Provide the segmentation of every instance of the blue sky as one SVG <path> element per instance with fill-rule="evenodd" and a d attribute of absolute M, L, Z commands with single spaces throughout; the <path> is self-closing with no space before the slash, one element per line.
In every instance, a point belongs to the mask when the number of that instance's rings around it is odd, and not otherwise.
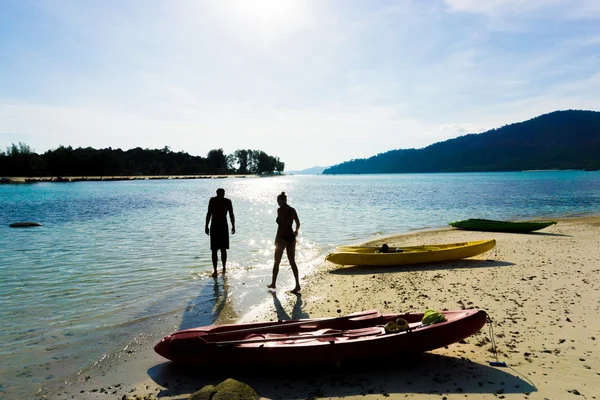
<path fill-rule="evenodd" d="M 422 0 L 408 1 L 302 0 L 161 0 L 0 0 L 0 148 L 22 141 L 39 153 L 64 145 L 100 148 L 164 148 L 204 156 L 212 149 L 223 148 L 227 154 L 239 149 L 260 149 L 285 161 L 287 170 L 330 165 L 395 149 L 418 148 L 468 133 L 477 133 L 560 109 L 600 110 L 600 2 L 596 0 Z"/>

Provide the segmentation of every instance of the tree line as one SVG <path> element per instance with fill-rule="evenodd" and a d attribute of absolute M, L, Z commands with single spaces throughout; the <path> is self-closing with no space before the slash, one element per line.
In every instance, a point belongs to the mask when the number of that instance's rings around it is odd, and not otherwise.
<path fill-rule="evenodd" d="M 182 151 L 176 153 L 166 146 L 161 149 L 143 149 L 139 147 L 125 151 L 111 148 L 100 149 L 65 146 L 60 146 L 56 149 L 49 150 L 42 154 L 37 154 L 27 144 L 20 142 L 7 147 L 6 152 L 0 150 L 0 176 L 11 177 L 21 176 L 28 177 L 57 176 L 121 176 L 154 175 L 259 174 L 283 173 L 285 165 L 279 158 L 267 154 L 263 151 L 246 149 L 238 150 L 231 154 L 225 154 L 223 149 L 214 149 L 209 151 L 206 157 L 194 156 Z"/>
<path fill-rule="evenodd" d="M 421 149 L 405 149 L 393 150 L 364 159 L 354 159 L 325 169 L 322 174 L 358 174 L 456 172 L 481 172 L 561 169 L 600 170 L 600 111 L 566 110 L 545 114 L 523 122 L 508 125 L 478 134 L 470 134 L 434 144 Z"/>

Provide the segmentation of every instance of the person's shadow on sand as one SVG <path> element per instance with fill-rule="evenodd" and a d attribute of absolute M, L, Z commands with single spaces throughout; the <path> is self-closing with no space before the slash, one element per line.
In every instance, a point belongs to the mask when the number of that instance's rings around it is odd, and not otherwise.
<path fill-rule="evenodd" d="M 277 315 L 277 319 L 280 320 L 301 319 L 310 317 L 302 309 L 303 302 L 302 301 L 302 297 L 300 293 L 295 294 L 296 299 L 294 305 L 292 309 L 291 315 L 287 313 L 285 309 L 277 296 L 276 292 L 272 291 L 270 292 L 273 297 L 273 301 L 274 305 Z"/>
<path fill-rule="evenodd" d="M 296 400 L 311 398 L 366 396 L 370 394 L 379 394 L 386 397 L 392 394 L 409 394 L 426 393 L 437 396 L 448 394 L 527 394 L 537 391 L 535 384 L 511 367 L 497 368 L 489 366 L 484 362 L 474 362 L 466 358 L 441 355 L 428 352 L 411 356 L 407 356 L 400 359 L 378 360 L 329 367 L 316 365 L 310 368 L 291 368 L 270 370 L 258 369 L 236 369 L 234 364 L 225 369 L 196 368 L 169 362 L 158 364 L 148 369 L 147 375 L 162 388 L 156 397 L 186 397 L 207 385 L 216 385 L 228 378 L 233 378 L 249 385 L 259 392 L 262 397 Z M 308 318 L 307 314 L 302 310 L 303 302 L 300 295 L 285 305 L 292 307 L 290 314 L 273 291 L 274 307 L 279 320 Z M 227 286 L 215 280 L 212 299 L 215 309 L 222 307 L 227 297 Z M 194 320 L 184 318 L 188 323 Z"/>
<path fill-rule="evenodd" d="M 198 295 L 193 299 L 189 301 L 183 313 L 181 322 L 179 328 L 180 330 L 213 324 L 223 310 L 228 305 L 229 299 L 229 287 L 226 274 L 213 278 L 213 284 L 208 282 L 204 283 Z"/>

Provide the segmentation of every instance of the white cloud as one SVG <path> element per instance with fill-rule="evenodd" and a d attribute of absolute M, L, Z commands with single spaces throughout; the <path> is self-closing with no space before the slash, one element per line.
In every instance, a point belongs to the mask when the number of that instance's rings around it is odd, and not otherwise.
<path fill-rule="evenodd" d="M 560 109 L 598 109 L 597 50 L 600 29 L 587 20 L 570 20 L 580 13 L 593 17 L 598 7 L 592 1 L 540 0 L 448 0 L 444 2 L 408 1 L 383 5 L 369 2 L 345 3 L 316 1 L 277 3 L 284 8 L 242 10 L 253 3 L 186 1 L 172 3 L 139 1 L 90 3 L 54 2 L 37 3 L 43 24 L 27 24 L 28 28 L 43 27 L 43 43 L 23 43 L 24 29 L 9 37 L 0 73 L 0 147 L 21 140 L 39 151 L 63 145 L 122 148 L 170 146 L 174 150 L 204 156 L 212 148 L 222 148 L 228 153 L 240 148 L 260 149 L 281 158 L 290 170 L 332 164 L 399 148 L 418 148 L 462 134 L 478 132 Z"/>
<path fill-rule="evenodd" d="M 175 151 L 186 151 L 192 154 L 205 156 L 212 148 L 223 148 L 228 153 L 244 148 L 259 149 L 278 157 L 287 164 L 287 169 L 301 169 L 313 165 L 330 165 L 354 158 L 365 158 L 381 152 L 399 148 L 419 148 L 456 134 L 456 129 L 435 129 L 420 121 L 398 115 L 394 109 L 389 107 L 363 107 L 355 109 L 335 108 L 327 110 L 249 110 L 246 105 L 226 104 L 215 106 L 201 116 L 193 113 L 194 122 L 183 123 L 169 120 L 147 118 L 97 109 L 60 107 L 20 104 L 0 104 L 0 132 L 11 132 L 11 135 L 0 133 L 0 138 L 14 142 L 23 141 L 39 152 L 62 145 L 100 148 L 109 147 L 127 149 L 135 147 L 154 148 L 170 147 Z"/>
<path fill-rule="evenodd" d="M 394 149 L 421 148 L 433 143 L 469 133 L 476 133 L 529 118 L 558 109 L 581 108 L 572 104 L 588 104 L 590 109 L 600 108 L 600 101 L 590 95 L 584 102 L 576 102 L 568 94 L 592 83 L 598 88 L 600 80 L 597 75 L 588 81 L 564 88 L 565 98 L 541 97 L 489 105 L 456 113 L 453 117 L 443 116 L 430 120 L 408 117 L 393 106 L 366 107 L 332 106 L 326 109 L 267 110 L 249 107 L 245 104 L 220 104 L 206 105 L 201 113 L 196 110 L 180 110 L 188 113 L 187 122 L 158 116 L 154 118 L 99 109 L 20 104 L 0 104 L 0 139 L 8 144 L 23 141 L 39 152 L 62 145 L 100 148 L 109 147 L 127 149 L 135 147 L 150 148 L 170 147 L 175 151 L 185 151 L 191 154 L 205 156 L 210 149 L 223 148 L 226 153 L 245 148 L 262 150 L 283 160 L 287 169 L 301 169 L 316 165 L 330 165 L 356 158 L 364 158 Z M 460 119 L 471 122 L 451 122 Z"/>
<path fill-rule="evenodd" d="M 565 17 L 575 19 L 592 19 L 600 17 L 600 3 L 596 0 L 445 0 L 449 7 L 450 11 L 482 14 L 493 18 L 510 16 L 528 18 L 538 18 L 542 16 L 541 13 L 546 17 L 550 15 L 557 19 Z"/>
<path fill-rule="evenodd" d="M 559 4 L 564 0 L 530 0 L 526 1 L 520 0 L 487 0 L 483 1 L 477 0 L 445 0 L 451 11 L 458 11 L 483 14 L 490 16 L 523 14 L 530 13 L 543 8 Z"/>
<path fill-rule="evenodd" d="M 596 46 L 600 45 L 600 36 L 594 36 L 590 37 L 586 37 L 580 38 L 566 42 L 570 45 L 577 46 L 581 46 L 585 47 L 590 46 Z"/>
<path fill-rule="evenodd" d="M 480 133 L 486 131 L 490 129 L 495 128 L 494 126 L 488 126 L 470 123 L 455 123 L 444 125 L 439 126 L 439 129 L 443 136 L 451 138 L 463 135 L 474 133 Z"/>
<path fill-rule="evenodd" d="M 188 109 L 172 110 L 173 114 L 150 116 L 123 113 L 105 109 L 24 104 L 0 104 L 0 140 L 6 144 L 23 141 L 39 152 L 62 145 L 100 148 L 109 147 L 127 149 L 135 147 L 152 148 L 170 147 L 175 151 L 185 151 L 191 154 L 205 156 L 210 149 L 222 148 L 228 153 L 244 148 L 260 149 L 285 161 L 287 169 L 301 169 L 315 165 L 330 165 L 356 158 L 364 158 L 394 149 L 421 148 L 433 143 L 469 133 L 476 133 L 527 119 L 559 109 L 600 109 L 600 101 L 595 94 L 600 90 L 600 73 L 582 81 L 558 86 L 556 93 L 512 99 L 510 101 L 485 103 L 435 116 L 425 113 L 412 117 L 403 110 L 407 106 L 351 106 L 342 104 L 332 105 L 325 108 L 285 109 L 262 108 L 242 103 L 214 103 Z"/>

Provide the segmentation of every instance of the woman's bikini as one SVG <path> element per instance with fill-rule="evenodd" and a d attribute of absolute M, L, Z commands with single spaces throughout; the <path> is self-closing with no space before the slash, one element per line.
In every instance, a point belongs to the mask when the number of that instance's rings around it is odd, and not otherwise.
<path fill-rule="evenodd" d="M 293 234 L 284 235 L 280 235 L 279 238 L 284 240 L 286 243 L 286 247 L 292 244 L 296 241 L 296 235 L 292 233 Z M 291 225 L 293 221 L 291 209 L 291 207 L 287 206 L 290 216 L 289 222 L 290 224 L 290 230 L 292 230 Z M 276 223 L 279 224 L 279 218 L 276 218 Z"/>

